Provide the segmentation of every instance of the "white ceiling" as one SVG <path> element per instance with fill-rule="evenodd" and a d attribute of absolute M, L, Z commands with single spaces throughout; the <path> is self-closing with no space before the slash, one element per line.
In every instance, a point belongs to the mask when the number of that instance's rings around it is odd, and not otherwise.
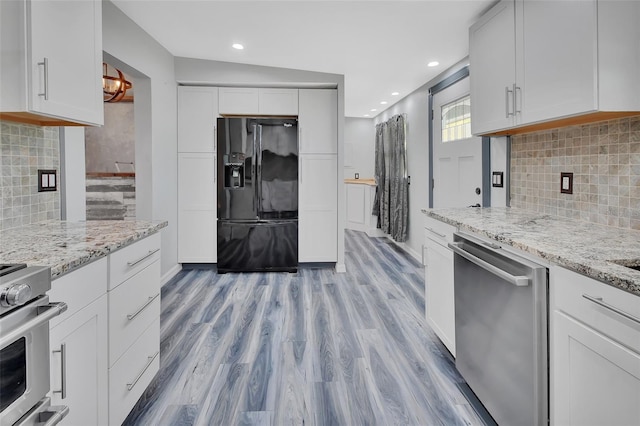
<path fill-rule="evenodd" d="M 345 75 L 345 114 L 350 117 L 375 116 L 468 55 L 468 27 L 496 0 L 350 1 L 298 1 L 137 0 L 112 0 L 114 4 L 175 56 L 188 57 L 341 74 Z M 237 50 L 230 47 L 234 43 L 243 43 L 245 50 Z M 440 66 L 428 67 L 429 61 L 439 61 Z M 390 96 L 397 91 L 400 96 Z"/>

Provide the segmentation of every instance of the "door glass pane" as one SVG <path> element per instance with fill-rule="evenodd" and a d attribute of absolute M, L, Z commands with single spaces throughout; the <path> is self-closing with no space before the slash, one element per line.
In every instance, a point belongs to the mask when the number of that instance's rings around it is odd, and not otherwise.
<path fill-rule="evenodd" d="M 470 106 L 470 96 L 467 96 L 443 106 L 441 110 L 442 130 L 442 141 L 443 143 L 466 139 L 471 137 L 470 125 L 471 121 Z"/>

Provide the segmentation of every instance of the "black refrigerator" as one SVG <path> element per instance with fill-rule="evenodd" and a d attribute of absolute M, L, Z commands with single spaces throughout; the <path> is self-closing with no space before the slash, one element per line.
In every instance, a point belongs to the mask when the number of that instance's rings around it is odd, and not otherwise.
<path fill-rule="evenodd" d="M 217 227 L 217 268 L 219 273 L 234 272 L 297 271 L 298 265 L 298 128 L 296 119 L 236 117 L 238 118 L 217 118 L 217 180 L 218 184 Z"/>

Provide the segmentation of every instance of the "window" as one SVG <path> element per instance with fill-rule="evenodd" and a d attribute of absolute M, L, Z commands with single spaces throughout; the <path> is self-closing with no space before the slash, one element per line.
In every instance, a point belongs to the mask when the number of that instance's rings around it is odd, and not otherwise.
<path fill-rule="evenodd" d="M 470 104 L 470 97 L 469 95 L 450 103 L 442 107 L 442 113 L 441 117 L 442 121 L 442 143 L 470 138 L 472 136 L 470 128 L 471 121 Z"/>

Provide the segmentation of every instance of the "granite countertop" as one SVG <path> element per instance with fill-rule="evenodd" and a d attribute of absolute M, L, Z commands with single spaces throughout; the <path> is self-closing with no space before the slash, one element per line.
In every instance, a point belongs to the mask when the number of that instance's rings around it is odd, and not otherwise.
<path fill-rule="evenodd" d="M 349 178 L 348 179 L 344 179 L 344 183 L 351 184 L 359 184 L 364 185 L 375 186 L 376 182 L 374 178 L 361 179 L 357 179 Z"/>
<path fill-rule="evenodd" d="M 613 227 L 559 217 L 513 208 L 452 208 L 450 209 L 422 209 L 426 215 L 457 227 L 495 240 L 534 255 L 558 265 L 640 296 L 640 272 L 612 262 L 618 261 L 629 266 L 640 265 L 640 231 Z"/>
<path fill-rule="evenodd" d="M 51 274 L 54 279 L 83 265 L 105 256 L 114 251 L 154 233 L 167 226 L 169 222 L 163 221 L 156 222 L 142 221 L 117 221 L 113 220 L 77 222 L 71 222 L 52 220 L 0 231 L 0 263 L 25 263 L 29 266 L 35 265 L 51 267 Z"/>

